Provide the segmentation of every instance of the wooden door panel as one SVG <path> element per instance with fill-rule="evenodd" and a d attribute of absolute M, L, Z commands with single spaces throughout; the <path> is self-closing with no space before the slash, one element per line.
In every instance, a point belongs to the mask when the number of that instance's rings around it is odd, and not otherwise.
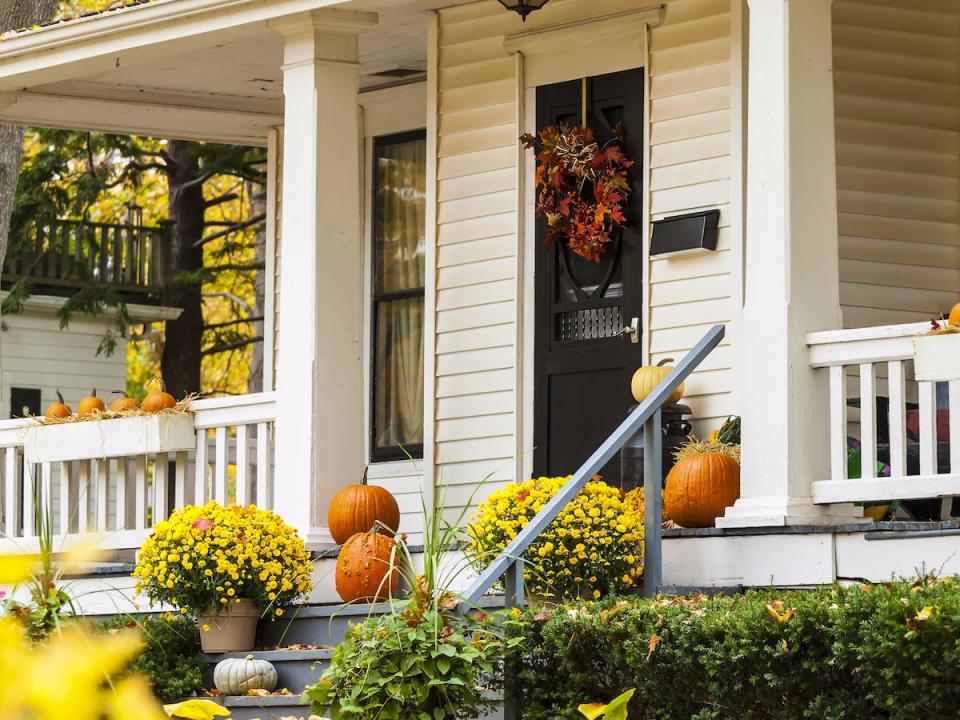
<path fill-rule="evenodd" d="M 626 151 L 636 164 L 631 174 L 632 194 L 626 213 L 629 226 L 617 234 L 598 264 L 585 260 L 559 245 L 545 246 L 546 222 L 539 218 L 537 225 L 535 259 L 535 325 L 534 398 L 535 436 L 534 467 L 536 474 L 569 474 L 576 470 L 625 416 L 632 402 L 629 387 L 630 376 L 642 361 L 642 343 L 633 344 L 617 333 L 635 317 L 641 317 L 642 293 L 642 195 L 641 172 L 643 152 L 643 69 L 639 69 L 588 78 L 588 122 L 601 144 L 612 138 L 615 125 L 622 123 L 626 131 Z M 581 118 L 581 80 L 537 87 L 537 128 L 562 122 L 578 124 Z M 602 472 L 613 483 L 619 479 L 619 459 L 614 459 Z"/>

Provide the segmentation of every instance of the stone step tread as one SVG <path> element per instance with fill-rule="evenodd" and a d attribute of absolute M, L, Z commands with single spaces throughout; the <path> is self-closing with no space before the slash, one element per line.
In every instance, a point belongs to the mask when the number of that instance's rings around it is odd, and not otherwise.
<path fill-rule="evenodd" d="M 302 696 L 298 694 L 292 694 L 289 695 L 250 696 L 248 695 L 234 696 L 220 696 L 214 699 L 218 702 L 226 707 L 292 707 L 301 708 L 306 707 L 310 704 L 301 700 Z"/>
<path fill-rule="evenodd" d="M 221 660 L 231 658 L 243 658 L 250 656 L 275 663 L 292 662 L 303 662 L 329 660 L 332 656 L 333 648 L 327 648 L 259 650 L 233 652 L 203 655 L 204 662 L 215 664 Z"/>

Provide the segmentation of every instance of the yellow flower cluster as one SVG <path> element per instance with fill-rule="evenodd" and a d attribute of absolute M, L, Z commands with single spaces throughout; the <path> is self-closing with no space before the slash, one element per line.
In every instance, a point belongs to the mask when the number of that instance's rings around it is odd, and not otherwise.
<path fill-rule="evenodd" d="M 7 720 L 164 720 L 166 716 L 152 696 L 147 680 L 139 675 L 121 676 L 129 663 L 142 649 L 142 641 L 136 632 L 125 632 L 93 638 L 76 625 L 54 635 L 46 643 L 31 646 L 21 625 L 7 618 L 0 618 L 0 717 Z"/>
<path fill-rule="evenodd" d="M 626 591 L 637 584 L 642 575 L 643 522 L 632 503 L 625 502 L 620 490 L 596 477 L 584 487 L 527 551 L 525 579 L 529 591 L 571 597 L 599 597 L 606 593 Z M 541 477 L 518 483 L 513 483 L 491 494 L 473 516 L 468 527 L 471 543 L 468 550 L 481 567 L 491 561 L 544 506 L 570 478 L 566 477 Z"/>
<path fill-rule="evenodd" d="M 137 592 L 146 594 L 152 602 L 166 603 L 192 613 L 215 612 L 243 599 L 250 599 L 279 617 L 282 613 L 282 606 L 302 598 L 312 589 L 311 562 L 302 540 L 295 530 L 274 513 L 255 507 L 223 506 L 211 501 L 203 506 L 186 506 L 158 524 L 139 552 L 134 573 Z"/>

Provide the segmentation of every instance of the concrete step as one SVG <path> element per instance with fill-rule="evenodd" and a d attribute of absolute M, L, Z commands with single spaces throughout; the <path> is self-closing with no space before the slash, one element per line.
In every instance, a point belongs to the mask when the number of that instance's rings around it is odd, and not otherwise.
<path fill-rule="evenodd" d="M 277 671 L 278 677 L 278 688 L 283 688 L 299 695 L 307 685 L 316 683 L 322 673 L 329 665 L 332 648 L 321 648 L 319 649 L 281 649 L 204 655 L 207 666 L 204 676 L 204 682 L 207 687 L 213 688 L 213 671 L 217 663 L 224 659 L 251 656 L 271 662 Z"/>
<path fill-rule="evenodd" d="M 216 698 L 217 701 L 231 711 L 230 720 L 288 720 L 292 718 L 306 720 L 310 715 L 309 704 L 302 703 L 299 694 L 288 696 L 266 696 L 262 697 L 248 696 L 233 696 Z"/>

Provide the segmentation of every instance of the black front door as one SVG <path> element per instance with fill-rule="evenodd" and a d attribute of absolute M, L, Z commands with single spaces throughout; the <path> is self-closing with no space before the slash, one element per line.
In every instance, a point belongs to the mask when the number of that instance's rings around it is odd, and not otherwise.
<path fill-rule="evenodd" d="M 565 475 L 574 472 L 624 418 L 632 402 L 629 379 L 642 362 L 641 345 L 619 332 L 642 314 L 642 235 L 641 228 L 644 70 L 637 69 L 589 78 L 586 83 L 587 121 L 601 144 L 611 138 L 616 124 L 622 123 L 626 132 L 625 151 L 635 163 L 631 175 L 633 190 L 626 215 L 628 226 L 609 244 L 599 263 L 584 260 L 560 244 L 545 245 L 546 223 L 542 219 L 537 222 L 535 266 L 535 377 L 534 400 L 535 433 L 534 470 L 537 475 Z M 579 124 L 582 112 L 583 81 L 577 80 L 536 88 L 537 129 L 561 122 Z M 619 458 L 615 458 L 600 473 L 614 485 L 619 480 Z"/>

